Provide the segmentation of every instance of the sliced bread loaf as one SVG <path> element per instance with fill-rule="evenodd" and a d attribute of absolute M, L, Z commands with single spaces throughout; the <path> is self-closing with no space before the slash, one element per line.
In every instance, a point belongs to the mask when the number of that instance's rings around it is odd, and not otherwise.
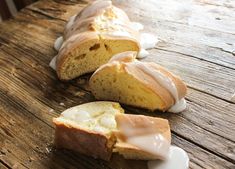
<path fill-rule="evenodd" d="M 62 45 L 56 58 L 56 69 L 58 76 L 61 80 L 69 80 L 77 77 L 81 75 L 95 71 L 100 65 L 107 63 L 110 58 L 114 55 L 118 53 L 131 50 L 134 51 L 140 51 L 139 38 L 139 32 L 131 27 L 131 23 L 128 17 L 125 12 L 118 8 L 113 6 L 111 1 L 105 0 L 107 1 L 96 1 L 92 3 L 81 11 L 78 15 L 73 18 L 66 27 L 64 33 L 64 41 Z"/>
<path fill-rule="evenodd" d="M 141 62 L 135 59 L 135 52 L 124 52 L 113 57 L 110 62 L 100 67 L 92 76 L 89 83 L 91 90 L 95 97 L 99 100 L 108 100 L 117 101 L 125 104 L 148 109 L 150 110 L 154 110 L 158 109 L 163 111 L 167 110 L 177 103 L 181 103 L 181 99 L 186 95 L 186 86 L 183 82 L 179 77 L 174 75 L 165 69 L 161 66 L 155 63 L 151 62 Z"/>

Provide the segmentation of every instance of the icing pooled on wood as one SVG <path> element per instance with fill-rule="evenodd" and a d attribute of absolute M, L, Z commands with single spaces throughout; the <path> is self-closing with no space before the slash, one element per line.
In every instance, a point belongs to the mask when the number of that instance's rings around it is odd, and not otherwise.
<path fill-rule="evenodd" d="M 59 51 L 63 43 L 63 41 L 64 41 L 62 36 L 58 37 L 55 41 L 54 46 L 55 50 Z"/>
<path fill-rule="evenodd" d="M 52 69 L 56 71 L 56 62 L 57 56 L 53 57 L 49 64 L 49 65 Z"/>
<path fill-rule="evenodd" d="M 147 57 L 149 54 L 149 52 L 145 49 L 142 48 L 138 54 L 136 58 L 140 59 L 143 58 Z"/>
<path fill-rule="evenodd" d="M 140 41 L 141 49 L 137 57 L 138 58 L 143 58 L 148 56 L 149 54 L 149 52 L 145 49 L 150 49 L 155 47 L 158 42 L 158 38 L 154 35 L 149 33 L 141 33 L 140 36 Z"/>
<path fill-rule="evenodd" d="M 154 155 L 159 156 L 164 159 L 167 158 L 170 144 L 170 142 L 164 138 L 161 134 L 149 134 L 145 135 L 142 135 L 128 138 L 126 141 L 126 142 L 139 148 L 142 150 L 143 150 Z"/>
<path fill-rule="evenodd" d="M 148 33 L 141 33 L 140 38 L 141 39 L 140 42 L 141 48 L 146 49 L 150 49 L 154 47 L 155 47 L 156 43 L 157 45 L 158 39 L 155 35 Z"/>
<path fill-rule="evenodd" d="M 169 109 L 168 108 L 168 112 L 177 113 L 181 112 L 186 109 L 187 106 L 185 98 L 183 98 L 177 102 Z"/>
<path fill-rule="evenodd" d="M 188 169 L 189 167 L 189 158 L 186 152 L 182 149 L 178 147 L 174 146 L 170 146 L 169 154 L 167 159 L 163 161 L 159 160 L 149 161 L 148 164 L 148 169 Z"/>
<path fill-rule="evenodd" d="M 144 25 L 138 22 L 131 22 L 130 24 L 131 28 L 137 31 L 140 31 L 144 29 Z"/>

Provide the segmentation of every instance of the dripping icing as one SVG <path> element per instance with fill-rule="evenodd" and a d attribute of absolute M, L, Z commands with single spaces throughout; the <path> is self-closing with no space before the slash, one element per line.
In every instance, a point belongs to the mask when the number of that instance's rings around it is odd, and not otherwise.
<path fill-rule="evenodd" d="M 63 43 L 63 41 L 64 41 L 62 36 L 58 37 L 55 41 L 54 46 L 55 50 L 59 51 Z"/>
<path fill-rule="evenodd" d="M 150 74 L 158 83 L 169 91 L 174 98 L 175 99 L 175 103 L 177 103 L 179 99 L 178 96 L 178 91 L 175 84 L 172 79 L 164 74 L 159 70 L 154 69 L 154 71 L 148 67 L 144 64 L 141 63 L 137 61 L 136 64 L 138 68 L 142 70 L 148 74 Z"/>

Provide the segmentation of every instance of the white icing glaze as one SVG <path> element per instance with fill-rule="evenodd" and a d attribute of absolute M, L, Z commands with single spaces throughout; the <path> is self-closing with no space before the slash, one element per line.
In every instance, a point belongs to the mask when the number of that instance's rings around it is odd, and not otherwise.
<path fill-rule="evenodd" d="M 101 117 L 99 122 L 100 122 L 101 125 L 108 128 L 115 128 L 116 126 L 116 122 L 114 118 L 112 117 L 114 116 L 109 115 L 105 115 Z"/>
<path fill-rule="evenodd" d="M 122 62 L 123 60 L 125 62 L 126 60 L 126 62 L 134 60 L 136 56 L 137 52 L 131 51 L 125 51 L 127 52 L 120 53 L 113 56 L 109 61 L 109 63 L 116 61 Z"/>
<path fill-rule="evenodd" d="M 68 111 L 66 111 L 61 114 L 64 118 L 74 121 L 79 122 L 83 122 L 87 121 L 91 119 L 91 117 L 90 113 L 86 111 L 78 110 L 76 108 L 72 108 Z"/>
<path fill-rule="evenodd" d="M 158 39 L 155 35 L 148 33 L 141 33 L 140 38 L 140 42 L 141 48 L 145 49 L 149 49 L 155 47 L 156 43 L 157 45 Z"/>
<path fill-rule="evenodd" d="M 147 57 L 149 54 L 150 53 L 146 50 L 142 48 L 138 54 L 136 58 L 140 59 L 143 58 Z"/>
<path fill-rule="evenodd" d="M 95 1 L 90 5 L 85 8 L 84 9 L 80 15 L 79 18 L 80 20 L 86 18 L 87 18 L 96 14 L 99 9 L 110 7 L 112 6 L 112 2 L 109 0 L 97 0 L 99 1 Z"/>
<path fill-rule="evenodd" d="M 143 30 L 144 29 L 144 25 L 140 24 L 142 23 L 136 22 L 131 22 L 130 25 L 131 28 L 137 31 Z"/>
<path fill-rule="evenodd" d="M 145 65 L 138 62 L 134 63 L 138 66 L 138 68 L 149 74 L 163 87 L 169 91 L 174 98 L 175 99 L 175 103 L 177 103 L 179 99 L 178 96 L 178 91 L 175 84 L 171 78 L 167 76 L 159 70 L 153 69 L 150 68 Z"/>
<path fill-rule="evenodd" d="M 178 147 L 174 146 L 170 146 L 170 149 L 168 159 L 164 161 L 157 160 L 151 161 L 148 162 L 148 169 L 188 169 L 189 167 L 189 158 L 186 152 L 182 149 Z"/>
<path fill-rule="evenodd" d="M 54 70 L 56 70 L 56 60 L 57 56 L 53 57 L 49 64 L 50 67 Z"/>
<path fill-rule="evenodd" d="M 148 33 L 141 33 L 140 36 L 140 41 L 141 49 L 137 57 L 138 58 L 140 59 L 141 58 L 147 57 L 149 54 L 148 50 L 147 52 L 146 49 L 150 49 L 154 47 L 156 47 L 154 46 L 158 43 L 158 39 L 155 35 Z"/>
<path fill-rule="evenodd" d="M 54 46 L 55 50 L 59 51 L 63 43 L 63 41 L 64 41 L 62 36 L 58 37 L 55 41 Z"/>
<path fill-rule="evenodd" d="M 167 158 L 167 157 L 169 150 L 170 142 L 164 138 L 161 134 L 151 134 L 147 135 L 143 135 L 131 137 L 127 139 L 127 143 L 131 144 L 145 151 L 157 156 L 161 156 L 163 158 Z"/>
<path fill-rule="evenodd" d="M 115 31 L 113 32 L 107 32 L 101 33 L 101 35 L 105 35 L 117 37 L 132 37 L 129 32 L 123 31 Z"/>
<path fill-rule="evenodd" d="M 177 102 L 176 101 L 175 105 L 172 106 L 168 111 L 168 112 L 177 113 L 181 112 L 186 109 L 187 105 L 186 107 L 186 100 L 183 98 L 181 99 Z"/>
<path fill-rule="evenodd" d="M 73 24 L 75 20 L 76 16 L 77 15 L 73 15 L 72 18 L 71 16 L 66 26 L 66 29 L 69 29 Z"/>

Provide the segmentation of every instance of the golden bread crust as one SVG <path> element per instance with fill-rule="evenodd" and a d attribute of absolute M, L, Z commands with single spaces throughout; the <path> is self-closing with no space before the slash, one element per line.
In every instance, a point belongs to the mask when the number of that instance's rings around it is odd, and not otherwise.
<path fill-rule="evenodd" d="M 103 159 L 108 161 L 110 159 L 112 152 L 112 147 L 114 143 L 114 140 L 112 135 L 109 137 L 103 134 L 97 132 L 93 132 L 76 127 L 67 123 L 61 122 L 55 118 L 54 117 L 53 122 L 56 126 L 55 138 L 54 142 L 56 147 L 59 148 L 64 148 L 78 152 L 87 155 L 91 156 L 95 158 Z"/>
<path fill-rule="evenodd" d="M 153 110 L 159 109 L 163 111 L 167 110 L 186 95 L 187 88 L 183 81 L 177 76 L 171 73 L 167 70 L 161 66 L 155 63 L 151 62 L 142 62 L 138 61 L 132 57 L 131 52 L 125 52 L 113 57 L 108 63 L 103 65 L 98 69 L 95 72 L 90 79 L 90 82 L 89 82 L 92 92 L 97 99 L 103 99 L 122 102 L 124 104 L 132 105 L 133 106 Z M 142 104 L 138 104 L 126 102 L 114 97 L 110 94 L 105 94 L 107 91 L 115 93 L 116 90 L 121 90 L 122 88 L 113 87 L 115 82 L 109 82 L 109 81 L 102 83 L 97 86 L 97 82 L 102 78 L 104 80 L 103 74 L 107 75 L 109 71 L 111 77 L 117 81 L 124 83 L 125 81 L 125 87 L 129 85 L 132 86 L 138 83 L 146 94 L 150 92 L 156 97 L 160 97 L 160 102 L 155 104 L 150 107 Z M 164 86 L 156 79 L 155 74 L 159 74 L 163 77 L 167 79 L 165 86 L 166 85 L 172 85 L 172 88 L 175 87 L 175 91 L 177 96 L 173 96 L 170 90 Z M 124 74 L 132 79 L 132 81 L 128 81 L 121 76 Z M 104 92 L 100 92 L 99 85 L 102 85 Z M 122 97 L 127 97 L 128 95 L 127 93 L 123 93 Z M 107 85 L 104 83 L 110 83 L 113 85 Z M 134 90 L 131 95 L 136 93 Z M 118 91 L 117 94 L 121 94 Z M 144 97 L 145 94 L 141 95 Z M 145 99 L 150 99 L 149 97 Z"/>

